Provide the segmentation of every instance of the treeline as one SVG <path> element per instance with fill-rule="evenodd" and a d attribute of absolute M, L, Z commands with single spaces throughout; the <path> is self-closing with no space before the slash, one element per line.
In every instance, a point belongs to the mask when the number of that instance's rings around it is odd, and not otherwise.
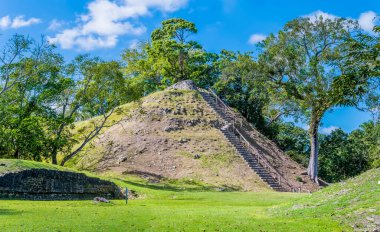
<path fill-rule="evenodd" d="M 380 167 L 380 124 L 372 121 L 361 124 L 359 129 L 354 130 L 350 133 L 346 133 L 340 129 L 333 130 L 330 135 L 319 134 L 320 145 L 319 158 L 319 173 L 321 178 L 326 181 L 331 183 L 340 181 L 357 175 L 369 169 Z M 308 163 L 310 151 L 310 144 L 307 131 L 290 123 L 278 122 L 278 133 L 275 138 L 280 147 L 293 159 L 306 167 Z"/>
<path fill-rule="evenodd" d="M 120 63 L 115 61 L 107 62 L 85 55 L 79 56 L 70 63 L 65 63 L 63 57 L 55 51 L 54 47 L 43 40 L 39 43 L 25 36 L 14 35 L 5 46 L 0 58 L 1 65 L 0 70 L 1 79 L 0 84 L 0 157 L 7 158 L 42 160 L 50 160 L 54 164 L 58 164 L 57 155 L 63 154 L 62 165 L 80 151 L 89 141 L 95 137 L 106 124 L 107 120 L 119 104 L 132 100 L 133 96 L 130 94 L 122 72 Z M 76 121 L 98 116 L 97 120 L 93 120 L 93 126 L 82 138 L 74 139 L 71 132 Z"/>
<path fill-rule="evenodd" d="M 150 40 L 139 44 L 138 48 L 126 49 L 120 61 L 103 61 L 99 58 L 83 55 L 68 63 L 56 51 L 53 46 L 44 41 L 37 43 L 31 39 L 18 35 L 14 36 L 4 48 L 1 58 L 0 77 L 0 156 L 26 159 L 49 160 L 58 164 L 57 155 L 62 155 L 61 164 L 73 157 L 106 126 L 110 125 L 109 118 L 119 105 L 167 87 L 179 81 L 189 79 L 201 87 L 211 87 L 231 106 L 235 108 L 257 128 L 280 145 L 290 156 L 306 165 L 308 159 L 308 174 L 313 180 L 318 181 L 318 170 L 327 181 L 337 181 L 378 165 L 379 129 L 379 54 L 380 48 L 379 29 L 375 27 L 373 33 L 365 33 L 359 27 L 356 21 L 343 19 L 299 18 L 286 24 L 282 30 L 269 36 L 259 45 L 255 54 L 223 50 L 218 54 L 207 52 L 198 42 L 191 40 L 191 35 L 198 33 L 195 24 L 182 19 L 171 19 L 163 21 L 161 26 L 152 32 Z M 372 113 L 375 119 L 348 135 L 339 129 L 328 136 L 322 136 L 318 131 L 323 114 L 336 106 L 355 106 Z M 84 133 L 82 138 L 73 139 L 71 132 L 76 121 L 96 117 L 92 129 Z M 309 124 L 310 129 L 305 131 L 283 121 L 286 116 Z M 352 168 L 353 162 L 360 161 L 357 168 Z M 318 168 L 318 155 L 321 165 Z M 355 143 L 364 145 L 359 148 Z"/>

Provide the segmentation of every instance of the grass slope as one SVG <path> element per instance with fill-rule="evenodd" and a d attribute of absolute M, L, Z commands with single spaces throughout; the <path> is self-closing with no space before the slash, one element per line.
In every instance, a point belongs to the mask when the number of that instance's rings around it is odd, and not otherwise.
<path fill-rule="evenodd" d="M 34 169 L 45 169 L 50 170 L 69 171 L 74 171 L 70 169 L 65 167 L 38 162 L 32 161 L 23 160 L 7 159 L 0 159 L 0 175 L 10 172 L 17 172 L 25 170 Z"/>
<path fill-rule="evenodd" d="M 360 231 L 375 231 L 375 229 L 380 230 L 380 169 L 374 169 L 364 173 L 359 176 L 340 183 L 335 184 L 311 195 L 305 197 L 294 204 L 292 208 L 283 208 L 282 212 L 293 217 L 304 217 L 308 218 L 323 217 L 328 217 L 330 216 L 344 224 L 349 225 L 354 229 Z"/>

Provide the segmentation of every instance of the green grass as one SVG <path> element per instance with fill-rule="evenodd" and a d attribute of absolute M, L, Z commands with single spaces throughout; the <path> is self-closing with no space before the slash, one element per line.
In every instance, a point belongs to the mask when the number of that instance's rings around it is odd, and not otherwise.
<path fill-rule="evenodd" d="M 31 169 L 45 169 L 52 170 L 69 171 L 73 171 L 73 170 L 60 166 L 43 163 L 39 162 L 22 160 L 8 159 L 0 159 L 0 175 L 5 173 L 12 172 L 16 172 Z"/>
<path fill-rule="evenodd" d="M 368 218 L 380 219 L 380 186 L 378 182 L 380 178 L 380 168 L 365 173 L 360 176 L 329 187 L 319 192 L 312 194 L 278 193 L 274 192 L 217 192 L 215 187 L 187 180 L 167 180 L 157 184 L 149 183 L 145 180 L 135 176 L 127 176 L 123 178 L 109 175 L 108 178 L 121 186 L 130 188 L 138 193 L 138 199 L 130 200 L 127 206 L 123 200 L 113 200 L 111 204 L 95 204 L 91 200 L 77 201 L 38 201 L 4 200 L 0 201 L 0 231 L 349 231 L 353 228 L 366 231 L 373 231 L 376 226 Z"/>
<path fill-rule="evenodd" d="M 79 171 L 72 168 L 63 167 L 58 165 L 52 165 L 52 164 L 33 161 L 26 160 L 10 159 L 0 159 L 0 176 L 7 173 L 14 173 L 26 170 L 37 169 L 55 170 L 59 171 L 74 172 L 82 173 L 90 177 L 94 177 L 106 180 L 115 181 L 107 176 L 100 176 L 90 172 L 84 171 Z"/>
<path fill-rule="evenodd" d="M 273 210 L 278 207 L 298 202 L 308 195 L 301 194 L 266 192 L 257 193 L 249 192 L 215 192 L 208 186 L 197 183 L 179 182 L 155 184 L 149 184 L 136 177 L 128 177 L 128 180 L 115 179 L 116 183 L 134 190 L 139 194 L 139 198 L 128 202 L 127 206 L 123 200 L 115 200 L 110 204 L 96 204 L 89 200 L 83 201 L 56 201 L 52 202 L 36 201 L 18 201 L 10 200 L 0 201 L 0 231 L 341 231 L 348 228 L 341 225 L 330 216 L 316 217 L 305 217 L 301 215 L 294 215 L 276 214 Z"/>
<path fill-rule="evenodd" d="M 115 201 L 111 204 L 95 204 L 90 201 L 70 201 L 42 202 L 20 201 L 0 201 L 0 231 L 6 231 L 261 231 L 341 231 L 342 229 L 337 222 L 333 221 L 329 218 L 314 218 L 274 216 L 268 213 L 268 208 L 296 200 L 304 195 L 293 194 L 265 193 L 216 192 L 165 192 L 144 199 L 132 200 L 126 206 L 124 201 Z"/>
<path fill-rule="evenodd" d="M 295 203 L 294 207 L 283 207 L 278 214 L 286 214 L 295 217 L 332 217 L 358 230 L 365 231 L 373 231 L 380 228 L 380 168 L 365 172 L 359 176 L 340 183 L 335 184 L 311 195 L 306 196 Z M 379 225 L 378 226 L 374 225 L 376 221 Z"/>

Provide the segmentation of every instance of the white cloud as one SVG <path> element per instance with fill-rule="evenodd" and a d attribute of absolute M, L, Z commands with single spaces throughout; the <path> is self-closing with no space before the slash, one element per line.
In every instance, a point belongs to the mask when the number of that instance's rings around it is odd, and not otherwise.
<path fill-rule="evenodd" d="M 309 18 L 311 22 L 315 22 L 316 21 L 322 17 L 324 19 L 328 19 L 332 20 L 338 18 L 338 17 L 332 14 L 327 13 L 320 10 L 318 10 L 316 11 L 311 13 L 307 15 L 302 16 L 305 18 Z"/>
<path fill-rule="evenodd" d="M 5 16 L 1 18 L 0 19 L 0 28 L 3 29 L 7 29 L 11 24 L 11 20 L 9 16 Z"/>
<path fill-rule="evenodd" d="M 374 29 L 373 28 L 378 20 L 378 16 L 375 12 L 371 11 L 366 11 L 368 12 L 363 12 L 358 19 L 359 26 L 365 31 L 370 32 Z M 324 12 L 320 10 L 318 10 L 302 17 L 309 18 L 311 22 L 314 22 L 321 17 L 324 19 L 328 19 L 332 20 L 340 17 L 338 17 L 338 16 Z"/>
<path fill-rule="evenodd" d="M 319 132 L 322 134 L 329 135 L 327 134 L 331 134 L 331 132 L 337 129 L 339 129 L 339 127 L 335 126 L 330 126 L 328 127 L 321 127 L 319 128 Z M 308 125 L 302 125 L 301 128 L 305 130 L 309 130 L 310 126 Z"/>
<path fill-rule="evenodd" d="M 7 29 L 11 28 L 16 29 L 18 28 L 30 26 L 30 25 L 40 23 L 41 21 L 40 19 L 36 18 L 24 19 L 24 16 L 16 16 L 15 18 L 11 19 L 11 17 L 7 16 L 3 16 L 5 17 L 0 18 L 0 28 L 3 29 Z"/>
<path fill-rule="evenodd" d="M 50 23 L 48 29 L 48 30 L 52 30 L 52 31 L 60 29 L 65 23 L 64 21 L 56 20 L 58 19 L 53 19 Z"/>
<path fill-rule="evenodd" d="M 264 40 L 265 40 L 266 36 L 262 34 L 254 34 L 252 35 L 251 35 L 248 41 L 248 43 L 253 45 L 254 44 L 258 43 Z"/>
<path fill-rule="evenodd" d="M 26 20 L 25 21 L 24 16 L 18 16 L 14 18 L 11 27 L 13 28 L 17 28 L 29 26 L 33 24 L 36 24 L 41 22 L 41 20 L 37 18 L 31 18 Z"/>
<path fill-rule="evenodd" d="M 116 46 L 119 36 L 128 34 L 131 35 L 139 35 L 147 31 L 143 24 L 136 23 L 139 17 L 150 15 L 154 10 L 158 10 L 162 12 L 173 12 L 186 5 L 188 0 L 101 0 L 93 0 L 88 6 L 88 13 L 81 15 L 77 18 L 78 23 L 75 27 L 64 30 L 52 37 L 48 38 L 51 43 L 59 44 L 62 48 L 67 49 L 76 48 L 86 50 L 93 50 L 99 48 L 110 48 Z"/>
<path fill-rule="evenodd" d="M 358 20 L 358 22 L 361 28 L 365 31 L 371 32 L 373 29 L 377 20 L 377 15 L 376 13 L 372 11 L 368 11 L 361 14 Z"/>
<path fill-rule="evenodd" d="M 331 126 L 329 127 L 321 127 L 320 129 L 320 133 L 322 134 L 326 134 L 326 135 L 330 134 L 335 130 L 340 128 L 335 126 Z"/>

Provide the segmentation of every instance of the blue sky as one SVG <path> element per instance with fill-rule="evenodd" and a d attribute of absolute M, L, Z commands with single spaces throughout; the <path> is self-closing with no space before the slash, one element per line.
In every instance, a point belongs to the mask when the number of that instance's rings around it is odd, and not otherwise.
<path fill-rule="evenodd" d="M 0 0 L 0 47 L 4 44 L 5 40 L 15 33 L 28 34 L 32 37 L 38 38 L 42 35 L 46 36 L 49 40 L 56 43 L 60 52 L 69 60 L 81 53 L 89 53 L 100 56 L 104 59 L 119 59 L 123 49 L 135 46 L 138 41 L 148 39 L 151 31 L 158 26 L 163 19 L 174 17 L 180 17 L 195 22 L 200 32 L 192 39 L 198 40 L 208 51 L 217 52 L 223 49 L 246 51 L 253 51 L 256 43 L 269 34 L 277 32 L 288 21 L 297 17 L 311 15 L 322 14 L 327 17 L 342 17 L 358 19 L 363 29 L 368 30 L 375 22 L 372 18 L 380 13 L 380 0 L 284 0 L 213 0 L 209 1 L 195 0 Z M 370 115 L 352 108 L 340 108 L 326 114 L 323 120 L 322 132 L 327 133 L 335 127 L 340 127 L 346 131 L 350 131 L 357 128 L 359 124 L 370 119 Z"/>

